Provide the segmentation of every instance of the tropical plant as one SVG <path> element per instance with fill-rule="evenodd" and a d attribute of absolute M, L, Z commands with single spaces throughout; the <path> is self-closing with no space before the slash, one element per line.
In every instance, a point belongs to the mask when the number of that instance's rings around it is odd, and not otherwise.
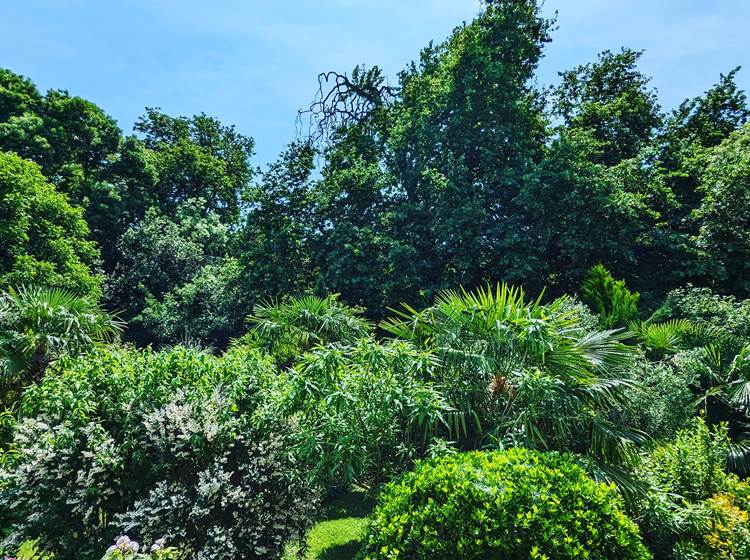
<path fill-rule="evenodd" d="M 632 334 L 644 349 L 651 359 L 658 360 L 677 353 L 681 350 L 717 343 L 721 341 L 722 333 L 710 324 L 692 321 L 688 319 L 682 318 L 659 322 L 648 321 L 644 322 L 631 322 L 629 328 Z"/>
<path fill-rule="evenodd" d="M 682 288 L 672 290 L 647 322 L 654 323 L 672 320 L 687 319 L 693 324 L 709 333 L 711 339 L 702 341 L 702 345 L 710 343 L 718 348 L 726 355 L 736 354 L 743 345 L 750 340 L 750 299 L 740 300 L 733 296 L 714 293 L 708 288 L 702 288 L 689 285 Z"/>
<path fill-rule="evenodd" d="M 463 439 L 465 444 L 474 445 L 489 433 L 502 441 L 539 449 L 576 450 L 613 463 L 625 461 L 630 453 L 630 444 L 643 440 L 641 435 L 611 421 L 607 413 L 627 405 L 628 391 L 635 382 L 615 374 L 632 361 L 633 351 L 621 342 L 622 336 L 613 331 L 586 332 L 581 323 L 581 315 L 565 305 L 565 297 L 543 306 L 540 298 L 527 302 L 523 290 L 499 283 L 495 289 L 484 287 L 471 292 L 447 290 L 440 293 L 432 307 L 420 312 L 406 306 L 393 317 L 381 323 L 383 329 L 422 348 L 433 349 L 441 362 L 433 378 L 444 390 L 449 403 L 459 412 L 460 428 L 464 435 L 472 435 L 474 440 Z"/>
<path fill-rule="evenodd" d="M 491 453 L 471 452 L 420 462 L 415 469 L 386 487 L 373 514 L 363 555 L 367 560 L 408 558 L 455 559 L 478 560 L 488 558 L 570 559 L 587 558 L 592 560 L 619 559 L 646 560 L 652 557 L 643 544 L 636 524 L 624 514 L 622 500 L 614 486 L 595 482 L 567 455 L 513 449 Z"/>
<path fill-rule="evenodd" d="M 623 280 L 615 280 L 607 269 L 603 265 L 599 264 L 591 268 L 581 287 L 581 300 L 600 316 L 600 324 L 604 329 L 624 327 L 637 318 L 638 314 L 637 304 L 640 297 L 638 293 L 631 293 L 627 288 Z"/>
<path fill-rule="evenodd" d="M 277 357 L 281 363 L 285 363 L 317 345 L 324 345 L 334 342 L 351 343 L 360 338 L 368 337 L 372 329 L 371 325 L 361 317 L 362 309 L 348 306 L 340 302 L 335 295 L 321 297 L 314 295 L 305 295 L 278 302 L 266 301 L 255 306 L 253 315 L 247 318 L 253 326 L 251 336 L 245 340 Z"/>
<path fill-rule="evenodd" d="M 750 344 L 744 345 L 737 354 L 728 359 L 724 359 L 720 347 L 710 344 L 690 352 L 685 352 L 674 357 L 679 367 L 692 372 L 694 379 L 694 389 L 697 394 L 696 402 L 701 408 L 707 420 L 713 423 L 728 422 L 732 441 L 729 450 L 729 462 L 731 467 L 740 472 L 750 472 L 750 434 L 748 430 L 750 423 Z"/>
<path fill-rule="evenodd" d="M 49 365 L 65 353 L 78 354 L 101 342 L 109 341 L 116 337 L 124 326 L 116 317 L 106 313 L 90 296 L 80 296 L 64 289 L 33 286 L 23 286 L 17 289 L 10 288 L 0 296 L 0 372 L 2 376 L 0 388 L 7 393 L 11 387 L 31 381 L 38 381 Z"/>

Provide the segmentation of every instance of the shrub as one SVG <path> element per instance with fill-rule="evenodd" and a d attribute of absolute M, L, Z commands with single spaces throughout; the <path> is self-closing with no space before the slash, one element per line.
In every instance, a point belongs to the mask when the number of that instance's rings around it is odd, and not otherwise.
<path fill-rule="evenodd" d="M 600 316 L 600 326 L 605 329 L 626 327 L 631 321 L 638 319 L 637 303 L 640 297 L 638 293 L 631 293 L 627 288 L 624 281 L 614 279 L 609 271 L 603 265 L 599 264 L 590 269 L 581 289 L 581 300 Z"/>
<path fill-rule="evenodd" d="M 651 557 L 641 541 L 637 526 L 622 512 L 622 500 L 613 486 L 598 483 L 589 478 L 581 468 L 573 464 L 571 457 L 554 453 L 543 453 L 518 448 L 505 451 L 488 453 L 473 452 L 422 462 L 411 472 L 386 487 L 373 514 L 364 556 L 369 559 L 424 558 L 438 559 L 531 558 L 647 559 Z"/>
<path fill-rule="evenodd" d="M 61 558 L 94 559 L 122 527 L 138 537 L 179 539 L 180 546 L 202 558 L 227 558 L 224 551 L 245 558 L 273 558 L 279 556 L 284 539 L 296 537 L 307 527 L 314 496 L 287 453 L 278 445 L 278 435 L 256 433 L 252 424 L 265 378 L 274 372 L 268 361 L 252 351 L 238 349 L 222 358 L 181 348 L 161 353 L 135 351 L 113 348 L 55 364 L 55 373 L 25 392 L 21 405 L 22 419 L 15 430 L 15 455 L 0 472 L 0 508 L 12 512 L 15 518 L 8 544 L 32 537 Z"/>
<path fill-rule="evenodd" d="M 738 300 L 733 296 L 724 296 L 713 293 L 709 288 L 700 288 L 688 286 L 670 291 L 661 307 L 656 310 L 650 321 L 661 321 L 671 319 L 687 319 L 699 325 L 706 325 L 712 329 L 711 343 L 721 345 L 724 352 L 728 354 L 737 352 L 744 342 L 750 341 L 750 299 L 744 300 Z"/>
<path fill-rule="evenodd" d="M 678 431 L 688 425 L 696 412 L 694 388 L 696 378 L 693 372 L 677 366 L 670 362 L 652 362 L 644 358 L 635 360 L 628 370 L 635 383 L 630 392 L 630 406 L 622 410 L 623 423 L 636 428 L 658 440 L 672 439 Z"/>
<path fill-rule="evenodd" d="M 337 295 L 322 297 L 307 295 L 287 299 L 281 302 L 267 302 L 256 305 L 253 314 L 248 319 L 253 325 L 252 331 L 244 338 L 245 342 L 271 353 L 280 365 L 289 365 L 294 358 L 318 345 L 324 345 L 336 342 L 351 343 L 371 335 L 372 325 L 362 317 L 363 309 L 355 307 L 350 307 L 340 302 Z"/>
<path fill-rule="evenodd" d="M 446 431 L 450 410 L 438 389 L 427 381 L 436 359 L 428 352 L 422 352 L 403 342 L 381 344 L 366 339 L 350 346 L 320 347 L 304 355 L 295 366 L 281 376 L 272 405 L 266 412 L 272 418 L 289 418 L 295 426 L 288 442 L 308 466 L 313 478 L 324 486 L 346 486 L 354 482 L 366 486 L 383 481 L 410 465 L 413 460 L 425 456 L 438 433 Z"/>
<path fill-rule="evenodd" d="M 725 425 L 709 428 L 702 420 L 696 419 L 694 427 L 680 431 L 673 442 L 661 444 L 645 456 L 637 474 L 649 488 L 648 494 L 634 504 L 634 512 L 642 528 L 645 539 L 658 557 L 667 559 L 698 558 L 709 560 L 748 558 L 750 550 L 747 546 L 750 529 L 748 522 L 748 509 L 750 505 L 750 486 L 735 475 L 726 473 L 727 456 L 730 444 Z"/>

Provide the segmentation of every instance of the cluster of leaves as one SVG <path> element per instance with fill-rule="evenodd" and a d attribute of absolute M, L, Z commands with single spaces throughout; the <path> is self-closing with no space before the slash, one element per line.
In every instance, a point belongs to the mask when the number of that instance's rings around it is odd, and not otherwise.
<path fill-rule="evenodd" d="M 436 353 L 441 365 L 434 377 L 444 389 L 449 402 L 459 413 L 455 418 L 461 422 L 456 428 L 470 445 L 475 445 L 490 433 L 501 441 L 541 449 L 574 450 L 614 463 L 622 463 L 629 453 L 629 444 L 640 440 L 639 434 L 622 429 L 608 419 L 608 412 L 626 405 L 631 382 L 615 373 L 631 361 L 632 352 L 614 331 L 586 331 L 582 325 L 582 316 L 562 298 L 544 306 L 539 299 L 527 301 L 521 289 L 499 284 L 495 288 L 487 287 L 473 291 L 446 291 L 439 294 L 434 305 L 421 312 L 411 308 L 382 323 L 382 327 L 397 336 Z"/>
<path fill-rule="evenodd" d="M 601 327 L 608 329 L 625 327 L 631 322 L 638 319 L 638 312 L 637 305 L 639 298 L 639 294 L 629 292 L 623 280 L 615 280 L 607 269 L 599 263 L 590 270 L 581 287 L 581 299 L 587 306 L 599 315 Z"/>
<path fill-rule="evenodd" d="M 333 345 L 316 349 L 304 355 L 281 378 L 268 411 L 272 418 L 291 418 L 295 427 L 289 442 L 309 467 L 310 474 L 325 487 L 347 487 L 354 483 L 367 488 L 379 484 L 411 465 L 414 460 L 435 450 L 437 436 L 445 431 L 452 411 L 439 389 L 428 382 L 436 362 L 432 355 L 400 342 L 380 344 L 370 339 L 363 339 L 354 345 Z"/>
<path fill-rule="evenodd" d="M 419 558 L 449 559 L 458 558 L 584 558 L 601 559 L 617 558 L 646 560 L 652 557 L 642 542 L 636 525 L 624 514 L 622 501 L 614 487 L 595 482 L 568 456 L 514 449 L 508 451 L 464 453 L 419 463 L 412 472 L 386 487 L 372 516 L 364 557 L 374 559 Z"/>

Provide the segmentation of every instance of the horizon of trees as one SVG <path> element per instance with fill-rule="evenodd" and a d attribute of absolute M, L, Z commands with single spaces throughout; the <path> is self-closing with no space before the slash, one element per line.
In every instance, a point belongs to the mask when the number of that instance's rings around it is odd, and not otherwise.
<path fill-rule="evenodd" d="M 503 281 L 555 295 L 576 290 L 590 268 L 600 262 L 639 293 L 642 310 L 654 310 L 670 290 L 692 284 L 742 299 L 750 297 L 750 157 L 750 108 L 735 79 L 739 68 L 727 69 L 706 92 L 668 111 L 659 106 L 657 93 L 638 66 L 642 52 L 625 48 L 601 53 L 595 61 L 561 72 L 558 85 L 542 90 L 534 77 L 555 21 L 542 17 L 536 0 L 494 0 L 472 21 L 459 26 L 446 40 L 430 45 L 389 84 L 377 66 L 321 75 L 319 94 L 301 117 L 310 119 L 310 134 L 292 141 L 275 162 L 260 170 L 252 162 L 254 140 L 206 114 L 178 118 L 149 107 L 128 136 L 102 108 L 62 90 L 39 91 L 32 81 L 9 70 L 0 70 L 0 195 L 3 217 L 0 227 L 0 288 L 40 283 L 92 296 L 129 323 L 124 337 L 141 345 L 194 341 L 222 348 L 245 331 L 245 320 L 257 303 L 289 294 L 340 294 L 342 301 L 361 308 L 374 321 L 401 302 L 424 307 L 441 289 Z"/>

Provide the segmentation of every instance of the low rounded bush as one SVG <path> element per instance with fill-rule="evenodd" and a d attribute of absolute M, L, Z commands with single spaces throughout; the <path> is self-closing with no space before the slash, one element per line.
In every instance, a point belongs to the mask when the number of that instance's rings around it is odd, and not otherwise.
<path fill-rule="evenodd" d="M 636 525 L 623 512 L 622 500 L 613 486 L 595 482 L 566 455 L 513 449 L 506 451 L 465 453 L 422 462 L 412 471 L 386 487 L 373 514 L 364 553 L 367 559 L 479 559 L 492 558 L 515 559 L 647 559 L 652 557 L 643 544 Z"/>

